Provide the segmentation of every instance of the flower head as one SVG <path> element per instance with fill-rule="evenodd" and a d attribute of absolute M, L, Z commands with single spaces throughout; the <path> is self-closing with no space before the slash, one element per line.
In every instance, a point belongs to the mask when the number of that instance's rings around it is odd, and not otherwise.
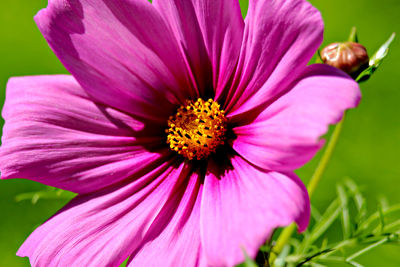
<path fill-rule="evenodd" d="M 48 7 L 38 13 L 35 19 L 42 33 L 55 53 L 73 76 L 64 75 L 12 78 L 7 85 L 7 95 L 3 113 L 5 122 L 0 153 L 0 168 L 3 178 L 24 178 L 78 193 L 77 197 L 32 233 L 18 251 L 18 256 L 29 256 L 32 266 L 118 266 L 129 257 L 129 266 L 231 266 L 244 260 L 244 251 L 254 257 L 260 245 L 269 238 L 274 228 L 287 225 L 295 221 L 303 231 L 309 221 L 309 201 L 305 187 L 293 171 L 308 161 L 324 143 L 319 137 L 326 132 L 328 125 L 339 121 L 345 109 L 355 107 L 360 97 L 358 85 L 343 72 L 327 65 L 306 65 L 322 41 L 323 24 L 319 12 L 304 0 L 250 0 L 247 18 L 243 21 L 238 0 L 153 0 L 152 4 L 144 0 L 50 0 Z"/>

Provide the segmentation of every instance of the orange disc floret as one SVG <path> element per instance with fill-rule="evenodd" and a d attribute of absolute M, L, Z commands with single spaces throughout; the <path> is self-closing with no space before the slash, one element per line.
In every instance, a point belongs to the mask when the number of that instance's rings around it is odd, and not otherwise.
<path fill-rule="evenodd" d="M 167 142 L 172 150 L 177 152 L 190 160 L 195 159 L 199 160 L 206 158 L 212 153 L 216 151 L 217 147 L 223 144 L 225 140 L 227 121 L 224 110 L 221 110 L 219 104 L 211 99 L 205 101 L 199 98 L 196 102 L 189 100 L 177 110 L 176 114 L 168 119 Z"/>

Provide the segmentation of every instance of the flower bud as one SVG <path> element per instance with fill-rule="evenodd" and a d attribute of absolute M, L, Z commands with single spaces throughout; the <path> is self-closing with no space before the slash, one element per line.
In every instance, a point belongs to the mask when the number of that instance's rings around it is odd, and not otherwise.
<path fill-rule="evenodd" d="M 346 42 L 342 43 L 335 43 L 331 44 L 324 48 L 321 52 L 321 58 L 324 63 L 342 70 L 350 75 L 354 78 L 366 68 L 368 67 L 369 58 L 365 47 L 358 43 L 350 42 Z"/>

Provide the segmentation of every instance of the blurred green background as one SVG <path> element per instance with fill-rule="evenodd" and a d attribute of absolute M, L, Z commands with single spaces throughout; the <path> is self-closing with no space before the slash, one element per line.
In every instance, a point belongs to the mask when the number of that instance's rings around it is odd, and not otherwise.
<path fill-rule="evenodd" d="M 371 80 L 362 85 L 363 98 L 359 108 L 350 111 L 344 126 L 344 131 L 329 167 L 312 201 L 317 208 L 323 210 L 335 196 L 335 185 L 345 177 L 351 177 L 363 188 L 368 200 L 368 205 L 374 207 L 381 196 L 386 197 L 390 203 L 400 203 L 400 111 L 400 35 L 393 43 L 389 56 Z M 47 5 L 47 0 L 0 0 L 0 34 L 1 38 L 0 49 L 0 102 L 3 103 L 5 88 L 8 79 L 13 76 L 67 73 L 49 48 L 37 28 L 32 18 L 37 11 Z M 400 33 L 400 0 L 329 0 L 321 1 L 313 0 L 312 2 L 322 13 L 326 24 L 324 44 L 347 39 L 351 26 L 357 26 L 360 40 L 370 52 L 374 51 L 394 32 Z M 27 236 L 38 226 L 65 204 L 66 200 L 40 200 L 34 205 L 29 201 L 16 202 L 15 196 L 22 193 L 43 190 L 42 185 L 26 180 L 9 180 L 0 182 L 0 267 L 29 266 L 28 260 L 15 256 L 17 249 Z M 376 249 L 370 254 L 360 257 L 359 262 L 366 266 L 381 266 L 396 267 L 400 266 L 400 251 L 398 246 L 388 245 Z M 317 162 L 318 157 L 298 171 L 303 180 L 307 182 Z M 247 6 L 247 1 L 241 1 L 244 11 Z M 335 232 L 331 232 L 331 236 L 335 237 Z"/>

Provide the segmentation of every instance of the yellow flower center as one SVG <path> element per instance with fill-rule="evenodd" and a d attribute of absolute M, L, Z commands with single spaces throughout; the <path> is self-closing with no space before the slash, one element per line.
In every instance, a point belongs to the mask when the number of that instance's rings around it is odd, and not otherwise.
<path fill-rule="evenodd" d="M 227 120 L 224 115 L 224 110 L 221 110 L 219 104 L 211 99 L 205 101 L 199 98 L 196 102 L 187 100 L 185 105 L 180 107 L 175 115 L 170 117 L 168 121 L 167 138 L 167 142 L 170 146 L 171 149 L 177 152 L 190 160 L 195 158 L 198 160 L 205 158 L 216 151 L 216 148 L 224 143 L 226 130 Z"/>

